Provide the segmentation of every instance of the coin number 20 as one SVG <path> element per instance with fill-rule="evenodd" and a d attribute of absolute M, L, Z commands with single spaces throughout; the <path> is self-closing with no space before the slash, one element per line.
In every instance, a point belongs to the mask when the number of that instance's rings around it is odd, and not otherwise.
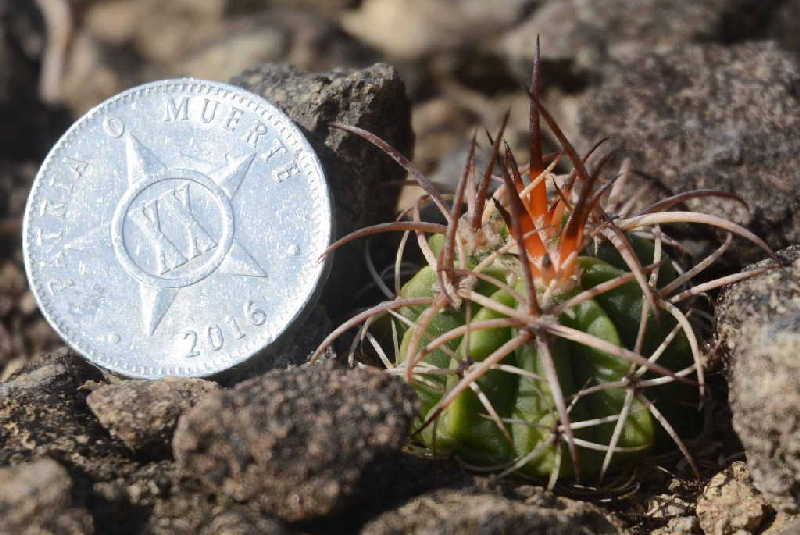
<path fill-rule="evenodd" d="M 225 329 L 219 324 L 210 325 L 203 331 L 199 335 L 197 330 L 187 329 L 183 331 L 183 340 L 189 341 L 189 348 L 184 358 L 198 357 L 201 353 L 198 349 L 198 343 L 202 336 L 205 340 L 212 351 L 220 351 L 224 345 L 226 332 L 235 339 L 241 339 L 246 337 L 246 334 L 242 331 L 236 318 L 232 316 L 228 316 L 223 320 Z M 267 321 L 267 315 L 263 310 L 257 307 L 253 301 L 248 301 L 244 307 L 244 316 L 249 323 L 255 326 L 261 326 Z"/>

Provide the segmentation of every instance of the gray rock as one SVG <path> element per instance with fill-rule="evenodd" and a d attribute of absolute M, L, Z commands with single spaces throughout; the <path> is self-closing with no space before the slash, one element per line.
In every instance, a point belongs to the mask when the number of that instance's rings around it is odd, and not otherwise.
<path fill-rule="evenodd" d="M 387 183 L 404 179 L 405 171 L 380 151 L 359 137 L 330 127 L 330 123 L 335 121 L 363 128 L 381 137 L 406 156 L 412 156 L 413 134 L 410 127 L 410 111 L 403 84 L 393 67 L 380 63 L 363 70 L 339 69 L 323 73 L 303 73 L 288 65 L 266 64 L 235 77 L 231 82 L 263 96 L 279 107 L 301 128 L 322 161 L 336 206 L 336 232 L 339 237 L 367 225 L 388 220 L 392 215 L 396 188 L 386 187 Z M 337 251 L 323 301 L 334 315 L 352 306 L 350 299 L 361 282 L 358 278 L 366 272 L 359 249 L 351 246 Z"/>
<path fill-rule="evenodd" d="M 94 532 L 92 519 L 87 511 L 72 504 L 72 482 L 66 470 L 55 461 L 45 458 L 29 464 L 23 464 L 10 468 L 0 468 L 0 533 L 20 535 L 87 535 Z"/>
<path fill-rule="evenodd" d="M 777 509 L 792 512 L 800 511 L 800 358 L 800 246 L 792 246 L 779 254 L 792 263 L 786 268 L 771 271 L 730 287 L 724 294 L 717 309 L 717 331 L 719 340 L 731 358 L 730 380 L 730 398 L 734 427 L 744 446 L 754 484 Z"/>
<path fill-rule="evenodd" d="M 800 71 L 794 57 L 771 44 L 762 42 L 725 47 L 710 45 L 683 46 L 664 54 L 652 54 L 609 67 L 603 86 L 588 94 L 579 119 L 581 134 L 588 142 L 609 135 L 622 142 L 625 155 L 632 158 L 634 168 L 654 177 L 666 189 L 675 193 L 697 188 L 711 188 L 737 193 L 750 204 L 750 212 L 734 201 L 705 198 L 687 201 L 688 208 L 725 217 L 750 228 L 776 249 L 800 241 L 800 184 L 796 170 L 800 162 L 800 137 L 794 135 L 800 125 L 800 105 L 796 88 L 800 78 Z M 764 253 L 745 240 L 739 240 L 737 250 L 739 265 L 763 257 Z"/>
<path fill-rule="evenodd" d="M 100 386 L 89 395 L 86 400 L 89 407 L 109 433 L 123 441 L 134 452 L 142 453 L 150 457 L 168 455 L 171 450 L 171 440 L 179 416 L 193 406 L 205 395 L 218 389 L 215 383 L 200 379 L 180 378 L 166 378 L 158 381 L 130 380 Z"/>
<path fill-rule="evenodd" d="M 67 468 L 75 479 L 76 495 L 80 495 L 91 509 L 97 533 L 112 533 L 120 535 L 138 535 L 147 510 L 168 497 L 173 486 L 174 472 L 171 462 L 165 461 L 147 463 L 131 458 L 129 449 L 119 440 L 110 436 L 87 406 L 88 386 L 104 382 L 101 372 L 69 349 L 38 355 L 0 386 L 0 465 L 16 466 L 31 460 L 47 457 L 54 459 Z"/>
<path fill-rule="evenodd" d="M 233 389 L 208 396 L 180 419 L 174 440 L 174 454 L 182 475 L 208 493 L 243 502 L 260 511 L 291 521 L 308 519 L 340 510 L 356 499 L 364 472 L 385 455 L 395 455 L 407 438 L 407 431 L 417 410 L 416 395 L 408 385 L 377 370 L 367 369 L 346 370 L 333 368 L 332 363 L 271 372 L 239 384 Z M 381 485 L 391 485 L 390 481 L 380 481 Z"/>
<path fill-rule="evenodd" d="M 763 35 L 763 24 L 770 18 L 780 2 L 754 2 L 746 0 L 705 0 L 701 2 L 687 2 L 683 0 L 609 0 L 602 2 L 587 0 L 549 0 L 501 38 L 495 46 L 521 80 L 528 82 L 531 63 L 534 57 L 536 36 L 541 38 L 543 59 L 561 62 L 561 72 L 554 75 L 564 77 L 564 72 L 574 71 L 597 75 L 601 74 L 608 61 L 630 58 L 656 52 L 663 52 L 688 43 L 713 42 L 730 42 Z"/>
<path fill-rule="evenodd" d="M 753 486 L 745 463 L 737 461 L 725 470 L 717 474 L 708 482 L 697 502 L 697 515 L 703 532 L 718 535 L 744 535 L 757 532 L 767 518 L 770 511 L 764 499 Z"/>
<path fill-rule="evenodd" d="M 601 512 L 590 505 L 561 498 L 553 498 L 547 503 L 521 503 L 491 494 L 467 491 L 443 490 L 423 495 L 412 500 L 398 509 L 384 513 L 364 527 L 360 535 L 403 535 L 412 533 L 416 535 L 526 535 L 534 533 L 545 533 L 554 535 L 605 534 L 615 534 L 619 531 Z"/>

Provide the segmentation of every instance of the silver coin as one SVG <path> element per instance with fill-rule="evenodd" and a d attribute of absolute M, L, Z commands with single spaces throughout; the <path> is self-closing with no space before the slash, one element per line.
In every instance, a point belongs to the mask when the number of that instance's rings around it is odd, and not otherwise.
<path fill-rule="evenodd" d="M 327 270 L 319 258 L 332 237 L 332 207 L 323 171 L 316 154 L 291 120 L 265 100 L 242 89 L 216 82 L 183 79 L 159 81 L 128 90 L 102 103 L 77 121 L 55 145 L 40 169 L 29 196 L 23 227 L 23 246 L 28 279 L 44 315 L 65 340 L 94 363 L 127 376 L 146 378 L 213 375 L 245 361 L 277 339 L 312 301 Z"/>

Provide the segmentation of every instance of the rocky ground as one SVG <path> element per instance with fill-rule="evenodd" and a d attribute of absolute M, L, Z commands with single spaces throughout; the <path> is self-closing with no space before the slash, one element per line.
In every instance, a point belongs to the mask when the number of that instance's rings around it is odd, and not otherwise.
<path fill-rule="evenodd" d="M 0 534 L 192 534 L 677 533 L 800 533 L 800 364 L 800 134 L 800 0 L 608 0 L 451 0 L 41 0 L 0 3 Z M 553 494 L 524 482 L 470 473 L 454 461 L 423 458 L 404 448 L 417 403 L 408 386 L 373 369 L 348 369 L 331 361 L 321 366 L 252 370 L 219 384 L 205 380 L 134 381 L 108 376 L 66 349 L 39 314 L 22 269 L 19 234 L 26 195 L 43 156 L 73 119 L 108 96 L 143 81 L 186 75 L 233 82 L 274 101 L 303 129 L 324 163 L 335 197 L 339 233 L 393 217 L 395 205 L 406 206 L 417 190 L 394 187 L 404 176 L 397 166 L 352 137 L 326 127 L 331 120 L 356 124 L 389 140 L 446 189 L 457 181 L 473 127 L 494 129 L 510 107 L 509 143 L 524 148 L 528 120 L 526 86 L 536 35 L 541 35 L 545 74 L 544 102 L 582 150 L 608 135 L 638 171 L 640 201 L 694 188 L 720 188 L 744 196 L 751 208 L 700 198 L 687 205 L 736 221 L 763 237 L 787 264 L 716 294 L 716 326 L 706 341 L 710 386 L 705 433 L 688 444 L 701 464 L 703 479 L 698 481 L 676 454 L 653 457 L 630 478 L 596 492 L 564 485 Z M 367 283 L 361 250 L 354 246 L 337 257 L 331 284 L 309 324 L 316 326 L 282 348 L 281 364 L 301 363 L 323 334 L 369 299 L 348 299 Z M 764 255 L 741 244 L 732 248 L 716 275 L 747 269 Z M 679 229 L 679 237 L 690 254 L 707 250 L 719 238 L 712 233 Z"/>

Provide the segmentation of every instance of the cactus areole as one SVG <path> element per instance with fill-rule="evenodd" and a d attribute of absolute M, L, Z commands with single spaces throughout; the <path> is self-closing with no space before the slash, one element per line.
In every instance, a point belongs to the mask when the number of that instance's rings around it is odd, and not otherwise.
<path fill-rule="evenodd" d="M 391 299 L 355 316 L 332 333 L 318 349 L 318 354 L 346 329 L 361 326 L 360 340 L 369 340 L 390 372 L 404 377 L 416 388 L 423 409 L 414 438 L 439 453 L 456 455 L 468 465 L 531 476 L 554 485 L 561 477 L 599 481 L 608 471 L 641 458 L 660 437 L 673 440 L 696 474 L 698 469 L 681 435 L 688 414 L 696 413 L 705 392 L 701 353 L 691 321 L 691 302 L 697 294 L 732 281 L 734 275 L 692 287 L 691 279 L 719 258 L 735 234 L 751 240 L 772 254 L 762 239 L 730 221 L 703 213 L 672 210 L 686 199 L 713 195 L 744 203 L 732 194 L 701 189 L 676 195 L 634 213 L 626 187 L 627 169 L 609 176 L 603 173 L 609 157 L 579 156 L 546 109 L 539 102 L 540 61 L 536 55 L 530 93 L 530 162 L 520 166 L 503 139 L 507 115 L 497 135 L 489 137 L 489 163 L 483 171 L 475 168 L 476 137 L 455 193 L 447 200 L 407 159 L 371 133 L 348 125 L 333 125 L 363 137 L 405 167 L 426 193 L 414 207 L 396 221 L 360 230 L 331 245 L 331 250 L 355 238 L 386 231 L 404 231 L 396 265 L 400 265 L 407 238 L 414 235 L 427 263 L 401 286 L 399 268 L 395 268 L 395 291 Z M 702 223 L 728 231 L 724 245 L 690 269 L 683 269 L 668 256 L 668 240 L 660 226 L 679 222 Z M 439 208 L 447 224 L 426 223 L 419 219 L 419 206 L 431 202 Z M 545 123 L 562 147 L 556 154 L 543 154 L 541 122 Z M 571 164 L 571 172 L 560 174 L 553 172 L 559 162 Z"/>

